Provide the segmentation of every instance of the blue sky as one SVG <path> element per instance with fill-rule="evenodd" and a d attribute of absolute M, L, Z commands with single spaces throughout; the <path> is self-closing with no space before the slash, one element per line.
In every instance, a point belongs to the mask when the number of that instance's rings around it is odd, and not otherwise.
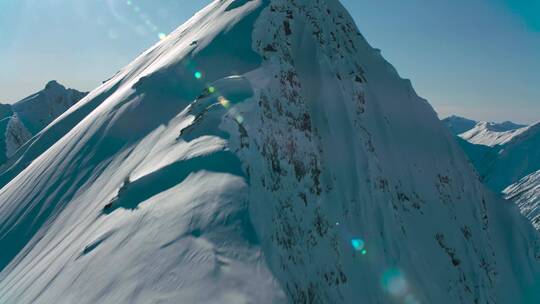
<path fill-rule="evenodd" d="M 529 123 L 540 120 L 540 0 L 448 0 L 342 0 L 355 19 L 361 31 L 373 46 L 382 49 L 383 54 L 397 69 L 404 78 L 410 78 L 418 93 L 429 100 L 442 117 L 453 113 L 478 119 L 499 121 L 508 119 Z M 14 102 L 42 88 L 48 80 L 55 79 L 71 87 L 89 91 L 158 40 L 158 33 L 168 33 L 209 2 L 200 0 L 131 0 L 132 5 L 128 5 L 127 0 L 0 0 L 0 103 Z"/>

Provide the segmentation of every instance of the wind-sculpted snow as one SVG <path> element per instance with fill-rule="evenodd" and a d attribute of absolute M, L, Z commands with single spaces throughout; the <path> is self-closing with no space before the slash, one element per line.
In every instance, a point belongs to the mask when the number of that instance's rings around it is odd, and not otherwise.
<path fill-rule="evenodd" d="M 19 157 L 28 160 L 38 157 L 0 190 L 0 248 L 9 248 L 0 254 L 0 303 L 261 303 L 534 303 L 540 299 L 537 234 L 513 206 L 491 196 L 478 181 L 461 151 L 426 101 L 417 97 L 409 81 L 401 79 L 391 65 L 365 41 L 342 6 L 335 0 L 312 0 L 215 1 L 47 127 Z M 59 136 L 59 140 L 49 149 L 42 148 Z"/>

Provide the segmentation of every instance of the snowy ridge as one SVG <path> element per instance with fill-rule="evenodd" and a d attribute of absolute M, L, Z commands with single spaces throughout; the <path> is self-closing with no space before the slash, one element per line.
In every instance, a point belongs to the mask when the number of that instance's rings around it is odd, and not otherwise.
<path fill-rule="evenodd" d="M 540 170 L 540 124 L 536 124 L 529 127 L 514 129 L 520 125 L 511 124 L 495 126 L 491 124 L 480 123 L 473 129 L 460 135 L 458 142 L 466 153 L 482 180 L 495 192 L 502 192 L 504 197 L 516 203 L 524 215 L 531 220 L 536 229 L 540 229 L 540 215 L 538 209 L 538 187 L 540 187 L 540 181 L 537 170 Z"/>
<path fill-rule="evenodd" d="M 534 124 L 530 126 L 519 128 L 520 126 L 510 122 L 499 124 L 481 122 L 474 128 L 458 136 L 458 142 L 465 152 L 477 171 L 481 178 L 489 188 L 496 192 L 500 192 L 507 187 L 539 169 L 540 169 L 540 123 Z"/>
<path fill-rule="evenodd" d="M 416 95 L 409 81 L 401 79 L 393 67 L 362 38 L 345 9 L 335 0 L 221 1 L 217 0 L 46 127 L 17 159 L 36 159 L 0 190 L 0 247 L 5 249 L 0 256 L 0 303 L 354 303 L 360 299 L 367 303 L 533 303 L 540 300 L 537 232 L 519 215 L 518 210 L 491 195 L 477 180 L 460 149 L 427 102 Z"/>
<path fill-rule="evenodd" d="M 480 171 L 487 186 L 498 193 L 510 185 L 518 181 L 522 178 L 540 169 L 540 123 L 537 123 L 515 136 L 504 145 L 493 150 L 497 153 L 490 152 L 489 160 L 484 163 Z"/>
<path fill-rule="evenodd" d="M 507 199 L 514 201 L 519 207 L 522 213 L 528 218 L 529 218 L 535 227 L 540 231 L 540 170 L 525 177 L 518 182 L 506 188 L 503 192 Z"/>
<path fill-rule="evenodd" d="M 13 110 L 32 135 L 36 134 L 86 95 L 87 93 L 80 92 L 72 89 L 67 89 L 62 85 L 55 81 L 50 81 L 43 90 L 16 103 L 12 105 Z"/>
<path fill-rule="evenodd" d="M 474 144 L 484 145 L 492 147 L 498 145 L 503 145 L 508 143 L 515 137 L 527 131 L 528 127 L 521 125 L 517 125 L 510 122 L 500 123 L 500 124 L 488 122 L 480 122 L 471 129 L 459 135 L 462 138 Z"/>
<path fill-rule="evenodd" d="M 12 158 L 21 147 L 26 143 L 35 135 L 87 94 L 71 89 L 67 89 L 56 81 L 50 81 L 43 90 L 24 99 L 12 105 L 0 105 L 0 118 L 2 119 L 0 123 L 0 155 L 0 174 L 6 170 L 6 166 L 1 167 Z M 6 183 L 0 183 L 1 186 Z"/>

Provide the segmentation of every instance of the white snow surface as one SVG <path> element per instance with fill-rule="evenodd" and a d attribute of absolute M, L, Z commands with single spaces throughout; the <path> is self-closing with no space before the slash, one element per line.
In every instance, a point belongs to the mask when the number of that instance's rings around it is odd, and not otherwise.
<path fill-rule="evenodd" d="M 471 129 L 459 135 L 462 139 L 469 141 L 470 143 L 488 146 L 492 147 L 498 145 L 504 145 L 511 141 L 515 137 L 527 131 L 530 127 L 517 125 L 508 122 L 499 124 L 490 122 L 480 122 Z"/>
<path fill-rule="evenodd" d="M 506 188 L 503 192 L 506 198 L 515 202 L 519 207 L 521 211 L 526 217 L 530 219 L 535 227 L 540 231 L 540 170 L 525 177 L 518 182 Z"/>
<path fill-rule="evenodd" d="M 417 96 L 408 80 L 401 79 L 393 67 L 359 34 L 350 16 L 337 0 L 216 0 L 50 124 L 28 144 L 11 167 L 13 176 L 0 192 L 0 303 L 444 303 L 537 303 L 540 299 L 539 243 L 537 233 L 513 205 L 496 198 L 478 181 L 461 150 L 428 103 Z M 30 163 L 25 169 L 17 164 Z"/>

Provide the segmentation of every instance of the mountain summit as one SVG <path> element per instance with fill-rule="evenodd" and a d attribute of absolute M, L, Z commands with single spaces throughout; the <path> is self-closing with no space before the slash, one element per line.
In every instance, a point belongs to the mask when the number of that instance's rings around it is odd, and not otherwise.
<path fill-rule="evenodd" d="M 484 122 L 480 122 L 471 129 L 459 135 L 463 139 L 473 144 L 485 145 L 491 147 L 499 145 L 504 145 L 509 142 L 511 142 L 513 138 L 527 131 L 528 127 L 524 125 L 518 125 L 511 122 L 498 123 Z"/>
<path fill-rule="evenodd" d="M 216 0 L 93 92 L 46 128 L 29 151 L 38 151 L 65 130 L 70 130 L 0 190 L 0 303 L 380 303 L 534 303 L 540 301 L 539 248 L 536 232 L 512 205 L 493 197 L 476 178 L 463 153 L 431 107 L 359 33 L 350 16 L 337 0 Z"/>
<path fill-rule="evenodd" d="M 3 171 L 2 165 L 10 158 L 28 141 L 35 135 L 87 94 L 73 89 L 67 89 L 56 81 L 51 81 L 46 84 L 44 89 L 20 101 L 13 104 L 0 104 L 0 176 Z"/>

